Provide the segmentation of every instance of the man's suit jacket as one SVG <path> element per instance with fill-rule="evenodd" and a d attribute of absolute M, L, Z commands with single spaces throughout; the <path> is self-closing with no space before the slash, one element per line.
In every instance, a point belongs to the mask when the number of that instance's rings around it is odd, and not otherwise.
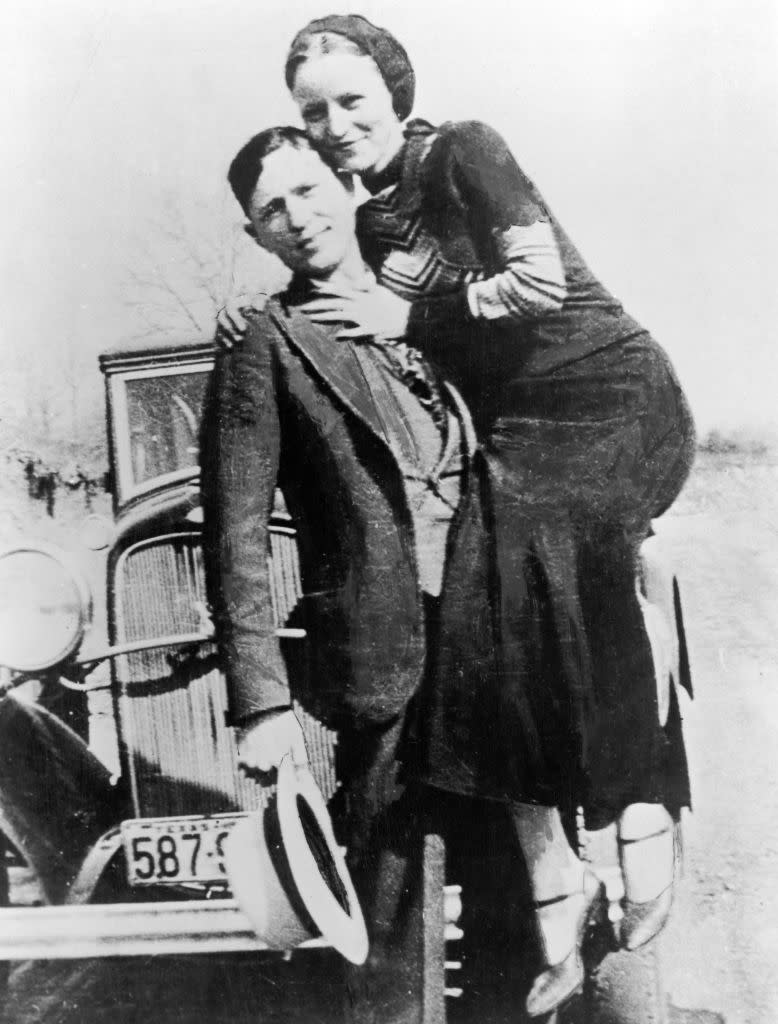
<path fill-rule="evenodd" d="M 210 405 L 204 422 L 202 458 L 206 565 L 235 724 L 290 701 L 289 677 L 272 619 L 267 554 L 267 527 L 276 483 L 281 487 L 298 532 L 304 598 L 301 609 L 311 663 L 310 688 L 300 699 L 316 714 L 339 729 L 402 744 L 406 769 L 433 784 L 454 791 L 498 797 L 520 793 L 525 775 L 528 721 L 512 687 L 503 684 L 496 639 L 495 564 L 489 529 L 488 482 L 479 456 L 468 461 L 463 497 L 450 534 L 438 629 L 427 643 L 423 598 L 418 585 L 412 519 L 399 466 L 377 420 L 353 344 L 334 340 L 335 330 L 312 325 L 305 316 L 274 301 L 252 318 L 242 343 L 217 355 Z"/>

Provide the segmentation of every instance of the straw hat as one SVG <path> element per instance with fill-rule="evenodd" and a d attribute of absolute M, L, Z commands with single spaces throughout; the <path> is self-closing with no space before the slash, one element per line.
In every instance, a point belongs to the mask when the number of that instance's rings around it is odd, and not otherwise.
<path fill-rule="evenodd" d="M 225 867 L 234 896 L 260 938 L 272 949 L 291 949 L 306 940 L 320 935 L 352 963 L 363 964 L 367 958 L 368 940 L 364 919 L 343 854 L 336 841 L 324 799 L 308 769 L 295 766 L 291 757 L 285 757 L 279 769 L 276 795 L 263 812 L 250 815 L 234 827 L 224 845 Z"/>

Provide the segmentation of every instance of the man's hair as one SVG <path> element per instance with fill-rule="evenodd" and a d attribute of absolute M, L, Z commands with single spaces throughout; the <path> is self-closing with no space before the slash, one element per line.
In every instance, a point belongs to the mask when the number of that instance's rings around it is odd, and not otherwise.
<path fill-rule="evenodd" d="M 242 147 L 233 160 L 228 171 L 228 180 L 235 196 L 248 217 L 250 204 L 262 171 L 265 157 L 286 145 L 299 150 L 312 148 L 305 132 L 295 127 L 287 126 L 268 128 L 254 136 Z"/>

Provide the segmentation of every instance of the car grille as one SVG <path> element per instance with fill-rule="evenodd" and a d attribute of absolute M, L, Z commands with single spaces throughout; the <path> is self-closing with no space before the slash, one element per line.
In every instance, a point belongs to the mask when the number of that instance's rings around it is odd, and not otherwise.
<path fill-rule="evenodd" d="M 245 777 L 238 769 L 234 734 L 226 724 L 227 697 L 224 675 L 219 671 L 214 644 L 195 644 L 190 650 L 170 647 L 124 655 L 115 660 L 120 738 L 136 816 L 161 816 L 255 809 L 265 804 L 271 789 Z M 197 533 L 177 533 L 138 543 L 124 552 L 117 564 L 115 588 L 117 643 L 199 631 L 206 600 L 201 545 Z M 270 556 L 273 608 L 278 626 L 285 623 L 300 596 L 299 566 L 293 529 L 283 526 L 271 529 Z M 327 799 L 335 791 L 334 735 L 297 706 L 296 710 L 302 722 L 313 774 Z"/>

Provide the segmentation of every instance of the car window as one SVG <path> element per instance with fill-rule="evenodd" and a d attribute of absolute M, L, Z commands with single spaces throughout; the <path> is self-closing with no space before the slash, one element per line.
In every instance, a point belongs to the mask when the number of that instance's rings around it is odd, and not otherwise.
<path fill-rule="evenodd" d="M 202 363 L 135 371 L 112 378 L 114 428 L 121 495 L 123 500 L 170 480 L 184 477 L 197 472 L 199 455 L 198 440 L 210 365 Z"/>
<path fill-rule="evenodd" d="M 127 381 L 127 405 L 133 480 L 136 485 L 198 464 L 198 434 L 207 377 L 204 373 L 170 375 L 154 379 Z"/>

